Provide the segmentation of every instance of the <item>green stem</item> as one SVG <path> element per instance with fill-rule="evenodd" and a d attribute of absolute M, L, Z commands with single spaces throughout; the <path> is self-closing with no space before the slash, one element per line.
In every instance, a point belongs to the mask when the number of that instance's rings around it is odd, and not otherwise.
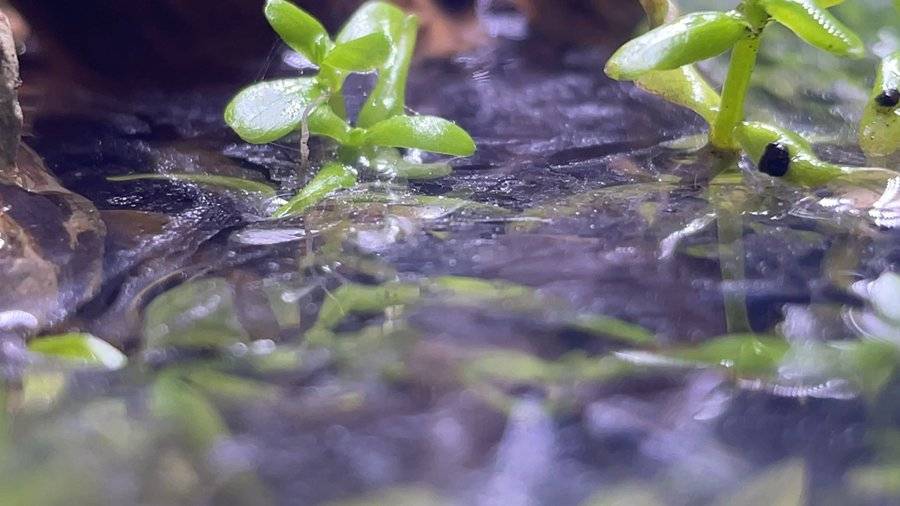
<path fill-rule="evenodd" d="M 710 136 L 711 143 L 718 148 L 732 150 L 737 149 L 737 144 L 734 138 L 734 130 L 744 118 L 744 104 L 752 73 L 755 67 L 760 44 L 760 38 L 758 33 L 752 33 L 734 46 L 729 69 L 723 88 L 721 106 Z"/>

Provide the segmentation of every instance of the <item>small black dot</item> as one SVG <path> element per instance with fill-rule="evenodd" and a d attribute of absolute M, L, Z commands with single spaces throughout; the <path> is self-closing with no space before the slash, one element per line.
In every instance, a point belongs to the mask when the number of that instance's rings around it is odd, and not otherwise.
<path fill-rule="evenodd" d="M 791 157 L 787 148 L 778 142 L 768 144 L 759 162 L 759 171 L 775 177 L 781 177 L 785 175 L 789 168 Z"/>
<path fill-rule="evenodd" d="M 897 106 L 900 101 L 900 91 L 895 88 L 893 89 L 886 90 L 877 96 L 876 96 L 875 100 L 878 105 L 882 107 L 887 107 L 889 108 Z"/>

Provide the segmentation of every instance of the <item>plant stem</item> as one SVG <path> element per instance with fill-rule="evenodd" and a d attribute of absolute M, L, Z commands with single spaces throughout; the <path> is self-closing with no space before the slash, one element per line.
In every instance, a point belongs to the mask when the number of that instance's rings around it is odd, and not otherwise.
<path fill-rule="evenodd" d="M 730 65 L 723 89 L 720 109 L 710 135 L 710 141 L 715 147 L 732 150 L 737 149 L 733 131 L 744 118 L 744 104 L 752 73 L 755 67 L 760 43 L 760 37 L 758 33 L 752 33 L 735 45 L 732 53 Z"/>

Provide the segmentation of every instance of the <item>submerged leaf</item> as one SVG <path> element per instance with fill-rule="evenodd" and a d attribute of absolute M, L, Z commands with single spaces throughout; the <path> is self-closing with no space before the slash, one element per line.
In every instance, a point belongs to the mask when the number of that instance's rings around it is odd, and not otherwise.
<path fill-rule="evenodd" d="M 791 30 L 799 37 L 811 45 L 841 56 L 862 57 L 865 51 L 864 45 L 859 37 L 824 8 L 819 6 L 815 0 L 760 0 L 760 4 L 767 13 L 777 21 Z"/>
<path fill-rule="evenodd" d="M 724 367 L 733 371 L 739 375 L 757 375 L 770 373 L 775 370 L 789 348 L 788 343 L 779 337 L 753 334 L 735 334 L 718 338 L 695 347 L 678 349 L 665 353 L 679 359 Z"/>
<path fill-rule="evenodd" d="M 738 41 L 749 33 L 749 27 L 741 15 L 734 12 L 699 12 L 686 15 L 672 23 L 663 25 L 626 43 L 607 62 L 605 70 L 610 77 L 619 80 L 632 80 L 654 70 L 672 70 L 688 64 L 714 57 L 728 50 Z"/>
<path fill-rule="evenodd" d="M 319 64 L 333 45 L 326 30 L 316 18 L 290 2 L 283 0 L 267 0 L 264 10 L 265 15 L 270 24 L 287 45 L 314 63 Z"/>
<path fill-rule="evenodd" d="M 323 199 L 331 193 L 337 190 L 355 186 L 357 179 L 356 171 L 352 168 L 338 163 L 329 163 L 323 167 L 315 177 L 293 198 L 274 212 L 273 217 L 283 217 L 300 214 Z"/>
<path fill-rule="evenodd" d="M 790 461 L 773 466 L 756 476 L 732 495 L 721 499 L 714 504 L 721 506 L 756 506 L 760 505 L 773 506 L 803 506 L 806 502 L 806 469 L 804 463 L 799 460 L 790 460 Z"/>
<path fill-rule="evenodd" d="M 295 130 L 301 124 L 306 107 L 322 94 L 314 78 L 294 78 L 262 82 L 249 86 L 236 95 L 228 105 L 225 111 L 225 121 L 245 141 L 257 144 L 267 143 L 280 139 Z"/>
<path fill-rule="evenodd" d="M 140 180 L 165 180 L 189 183 L 219 187 L 231 190 L 235 190 L 250 193 L 258 193 L 267 197 L 273 197 L 277 194 L 275 188 L 265 183 L 236 177 L 214 175 L 208 174 L 195 174 L 172 173 L 168 174 L 134 174 L 122 176 L 114 176 L 106 178 L 110 181 L 121 182 Z"/>
<path fill-rule="evenodd" d="M 77 361 L 89 364 L 100 365 L 109 369 L 119 369 L 127 363 L 127 359 L 124 354 L 108 343 L 89 334 L 71 333 L 37 338 L 29 342 L 28 347 L 30 351 L 51 357 Z"/>
<path fill-rule="evenodd" d="M 370 72 L 382 66 L 391 51 L 390 43 L 386 36 L 380 33 L 372 33 L 359 38 L 336 45 L 333 49 L 325 58 L 323 64 L 328 65 L 345 71 L 358 72 Z"/>
<path fill-rule="evenodd" d="M 419 116 L 396 116 L 380 122 L 372 126 L 366 133 L 365 140 L 367 144 L 375 146 L 397 147 L 419 149 L 430 152 L 458 156 L 470 156 L 476 151 L 475 143 L 466 131 L 450 121 L 438 117 L 421 115 Z"/>
<path fill-rule="evenodd" d="M 883 59 L 879 67 L 872 93 L 866 105 L 860 125 L 859 143 L 864 152 L 870 156 L 888 156 L 900 150 L 900 92 L 900 52 L 896 52 Z"/>

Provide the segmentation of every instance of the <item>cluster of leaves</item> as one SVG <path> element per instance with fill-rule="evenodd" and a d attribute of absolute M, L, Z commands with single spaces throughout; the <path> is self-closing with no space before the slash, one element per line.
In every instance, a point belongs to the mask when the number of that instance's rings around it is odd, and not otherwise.
<path fill-rule="evenodd" d="M 654 28 L 622 46 L 609 60 L 605 70 L 610 77 L 621 80 L 634 80 L 639 87 L 695 111 L 711 125 L 710 140 L 715 147 L 728 150 L 743 148 L 764 173 L 799 184 L 814 186 L 848 174 L 870 169 L 839 166 L 820 160 L 802 136 L 779 127 L 744 121 L 744 104 L 763 32 L 772 21 L 782 24 L 807 43 L 840 56 L 857 58 L 864 55 L 864 47 L 860 38 L 831 14 L 827 8 L 839 4 L 841 0 L 743 0 L 736 10 L 727 12 L 698 12 L 679 17 L 675 6 L 667 0 L 641 0 Z M 898 133 L 897 84 L 900 75 L 895 55 L 887 58 L 882 66 L 861 130 L 861 146 L 871 155 L 887 155 L 897 150 L 900 137 Z M 733 54 L 721 97 L 692 64 L 724 53 L 730 49 Z"/>
<path fill-rule="evenodd" d="M 473 140 L 464 130 L 448 120 L 432 116 L 405 114 L 406 81 L 418 31 L 418 19 L 385 2 L 374 1 L 364 4 L 332 39 L 319 21 L 309 14 L 286 0 L 267 0 L 265 7 L 265 16 L 273 28 L 289 47 L 318 67 L 316 76 L 265 81 L 250 86 L 238 93 L 226 108 L 225 120 L 241 138 L 252 143 L 270 143 L 300 130 L 303 148 L 309 134 L 333 139 L 341 148 L 335 161 L 325 165 L 318 177 L 295 199 L 277 211 L 276 216 L 302 212 L 312 200 L 337 188 L 352 186 L 356 181 L 356 168 L 360 166 L 382 176 L 408 178 L 441 176 L 449 172 L 449 165 L 417 164 L 403 159 L 397 148 L 413 149 L 453 156 L 469 156 L 476 150 Z M 377 81 L 358 114 L 355 127 L 348 123 L 343 86 L 349 74 L 378 72 Z"/>

